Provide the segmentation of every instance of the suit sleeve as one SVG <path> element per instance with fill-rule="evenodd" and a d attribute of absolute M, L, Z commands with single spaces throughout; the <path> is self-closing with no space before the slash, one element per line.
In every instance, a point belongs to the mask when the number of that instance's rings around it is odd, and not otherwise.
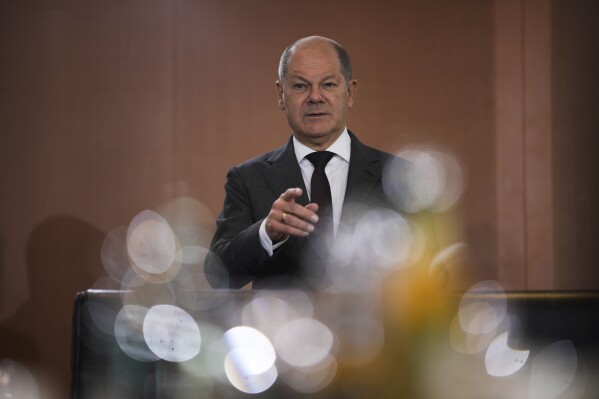
<path fill-rule="evenodd" d="M 241 288 L 252 280 L 260 269 L 260 265 L 269 260 L 268 254 L 261 245 L 259 235 L 259 229 L 262 219 L 257 220 L 251 207 L 249 193 L 241 177 L 239 167 L 234 167 L 228 172 L 225 187 L 225 197 L 223 209 L 216 222 L 216 231 L 211 244 L 210 252 L 206 259 L 204 268 L 207 280 L 214 288 Z"/>

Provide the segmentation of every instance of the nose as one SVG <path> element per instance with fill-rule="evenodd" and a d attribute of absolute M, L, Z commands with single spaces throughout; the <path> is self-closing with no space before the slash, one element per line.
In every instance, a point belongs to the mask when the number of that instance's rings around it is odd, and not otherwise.
<path fill-rule="evenodd" d="M 311 89 L 310 94 L 309 101 L 313 103 L 318 103 L 323 102 L 323 98 L 322 98 L 320 89 L 317 85 L 313 85 Z"/>

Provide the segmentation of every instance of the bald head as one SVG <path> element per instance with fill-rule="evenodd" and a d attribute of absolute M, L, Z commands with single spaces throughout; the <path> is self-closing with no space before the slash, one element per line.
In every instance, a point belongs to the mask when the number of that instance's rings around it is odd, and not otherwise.
<path fill-rule="evenodd" d="M 331 39 L 320 36 L 311 36 L 300 39 L 289 46 L 285 49 L 280 59 L 278 72 L 280 82 L 284 81 L 288 71 L 289 62 L 292 57 L 298 50 L 302 50 L 324 52 L 332 50 L 335 52 L 339 61 L 341 73 L 347 84 L 352 78 L 352 68 L 350 56 L 346 50 L 338 43 Z"/>

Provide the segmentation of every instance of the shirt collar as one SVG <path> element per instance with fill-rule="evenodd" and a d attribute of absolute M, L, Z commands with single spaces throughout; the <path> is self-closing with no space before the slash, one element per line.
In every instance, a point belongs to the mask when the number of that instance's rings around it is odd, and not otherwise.
<path fill-rule="evenodd" d="M 346 127 L 343 132 L 332 145 L 325 150 L 332 152 L 340 157 L 349 163 L 351 151 L 351 140 Z M 293 141 L 295 154 L 297 159 L 298 163 L 302 161 L 307 155 L 315 151 L 309 147 L 305 145 L 300 142 L 293 135 Z"/>

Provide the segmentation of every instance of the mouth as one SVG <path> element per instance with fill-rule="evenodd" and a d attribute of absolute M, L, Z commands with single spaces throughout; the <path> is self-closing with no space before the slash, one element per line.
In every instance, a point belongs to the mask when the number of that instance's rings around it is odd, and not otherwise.
<path fill-rule="evenodd" d="M 305 114 L 305 117 L 308 118 L 318 118 L 327 116 L 329 114 L 322 112 L 312 112 Z"/>

